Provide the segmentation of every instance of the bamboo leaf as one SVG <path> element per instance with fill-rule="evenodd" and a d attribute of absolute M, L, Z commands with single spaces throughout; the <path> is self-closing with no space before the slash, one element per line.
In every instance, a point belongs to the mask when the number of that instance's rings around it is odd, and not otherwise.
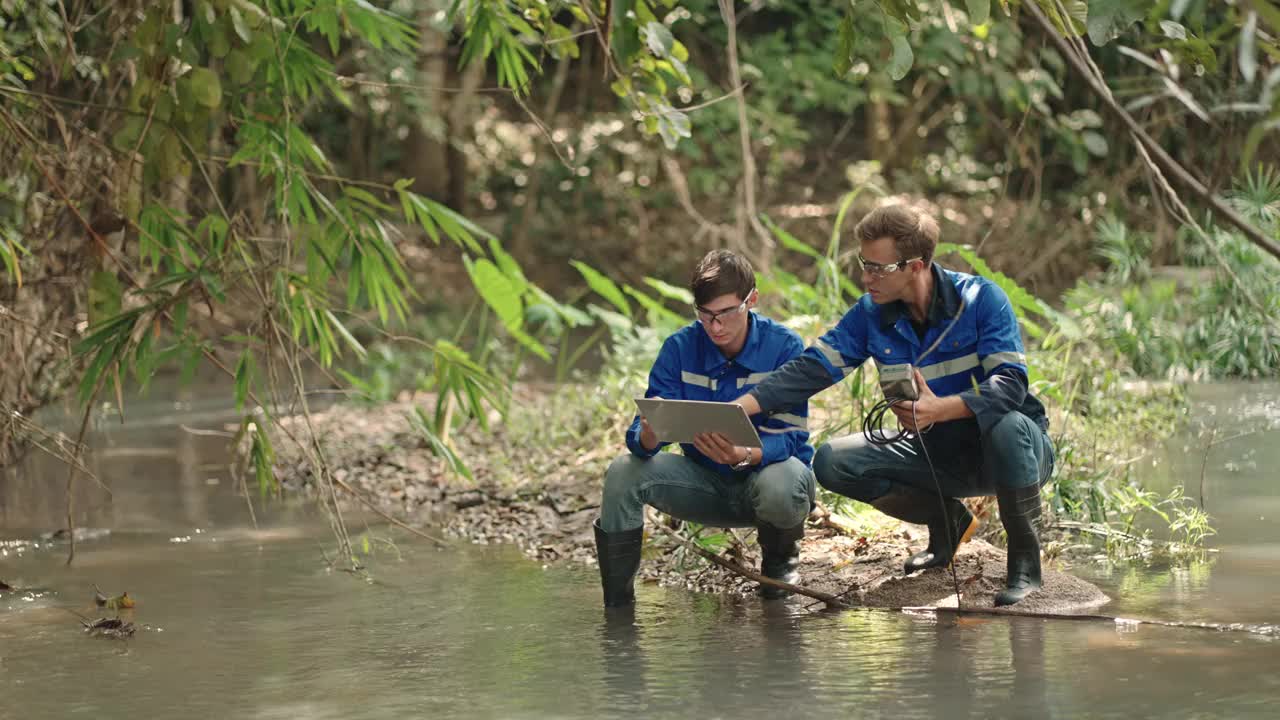
<path fill-rule="evenodd" d="M 421 408 L 415 408 L 413 414 L 407 416 L 412 429 L 425 439 L 434 453 L 443 459 L 450 470 L 469 480 L 473 480 L 471 471 L 464 461 L 446 444 L 439 437 L 432 429 L 434 422 L 430 420 Z"/>
<path fill-rule="evenodd" d="M 355 353 L 362 358 L 366 356 L 367 352 L 363 345 L 356 339 L 348 329 L 329 309 L 323 311 L 331 326 L 342 338 Z"/>
<path fill-rule="evenodd" d="M 234 376 L 234 392 L 237 411 L 243 412 L 244 406 L 255 372 L 255 363 L 254 354 L 251 349 L 246 348 L 241 354 L 236 366 Z"/>

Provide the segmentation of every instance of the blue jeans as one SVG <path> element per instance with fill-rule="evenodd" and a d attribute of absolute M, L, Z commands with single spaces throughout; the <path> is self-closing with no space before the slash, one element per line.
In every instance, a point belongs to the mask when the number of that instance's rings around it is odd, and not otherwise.
<path fill-rule="evenodd" d="M 802 523 L 813 506 L 816 491 L 814 474 L 810 468 L 794 457 L 756 470 L 723 475 L 681 455 L 664 452 L 646 460 L 627 453 L 614 460 L 606 473 L 600 518 L 600 528 L 609 533 L 632 530 L 643 525 L 643 509 L 646 504 L 677 518 L 716 527 L 749 527 L 763 521 L 779 528 L 792 528 Z"/>
<path fill-rule="evenodd" d="M 975 421 L 955 421 L 937 425 L 922 437 L 937 475 L 937 486 L 918 438 L 881 446 L 867 443 L 861 433 L 836 439 L 818 449 L 814 459 L 814 470 L 819 484 L 830 491 L 867 503 L 885 495 L 895 483 L 933 494 L 940 485 L 943 496 L 966 497 L 992 495 L 999 489 L 1012 489 L 1041 484 L 1052 474 L 1054 454 L 1048 434 L 1027 416 L 1015 411 L 1009 413 L 984 433 L 979 433 Z"/>

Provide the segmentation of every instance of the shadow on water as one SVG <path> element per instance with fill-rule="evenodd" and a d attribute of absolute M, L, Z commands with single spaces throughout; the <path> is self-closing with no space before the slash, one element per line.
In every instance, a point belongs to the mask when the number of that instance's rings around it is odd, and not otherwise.
<path fill-rule="evenodd" d="M 75 566 L 65 568 L 62 545 L 30 540 L 60 522 L 62 474 L 45 466 L 26 467 L 0 489 L 4 543 L 0 545 L 0 577 L 45 593 L 0 592 L 0 715 L 19 707 L 23 717 L 170 717 L 180 710 L 186 718 L 396 718 L 429 716 L 499 718 L 778 717 L 1135 717 L 1272 716 L 1280 680 L 1273 672 L 1280 650 L 1276 640 L 1239 634 L 1031 619 L 923 617 L 871 611 L 809 612 L 801 602 L 733 601 L 642 584 L 633 610 L 605 612 L 593 569 L 560 565 L 543 569 L 512 548 L 460 546 L 441 552 L 392 528 L 357 526 L 355 533 L 372 535 L 371 580 L 328 569 L 321 548 L 333 544 L 321 517 L 304 505 L 262 505 L 260 529 L 250 528 L 243 501 L 217 469 L 227 461 L 223 440 L 182 433 L 166 421 L 132 434 L 113 429 L 114 449 L 94 462 L 116 493 L 96 507 L 85 504 L 83 522 L 116 530 L 80 546 Z M 1242 531 L 1232 525 L 1235 492 L 1260 499 L 1274 497 L 1262 475 L 1214 475 L 1211 492 L 1224 553 L 1217 564 L 1176 575 L 1132 568 L 1113 573 L 1114 612 L 1206 620 L 1274 620 L 1264 605 L 1279 589 L 1273 524 L 1247 519 L 1261 503 L 1241 502 Z M 127 590 L 139 603 L 124 614 L 142 628 L 128 642 L 85 637 L 71 611 L 93 615 L 92 585 L 113 593 Z M 1258 466 L 1280 466 L 1270 454 Z"/>

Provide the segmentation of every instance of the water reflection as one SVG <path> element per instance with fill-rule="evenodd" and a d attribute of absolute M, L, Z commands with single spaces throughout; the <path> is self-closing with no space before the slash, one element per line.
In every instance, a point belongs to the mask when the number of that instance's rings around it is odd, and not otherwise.
<path fill-rule="evenodd" d="M 20 593 L 0 593 L 0 698 L 29 717 L 169 717 L 180 706 L 186 718 L 263 717 L 751 717 L 822 718 L 870 715 L 886 717 L 1270 717 L 1280 677 L 1265 671 L 1280 661 L 1280 645 L 1270 639 L 1220 633 L 1029 619 L 909 617 L 885 612 L 824 612 L 798 601 L 729 600 L 643 585 L 634 609 L 604 611 L 595 570 L 560 565 L 544 571 L 511 548 L 455 548 L 443 553 L 389 530 L 398 552 L 375 546 L 375 583 L 328 571 L 319 547 L 331 541 L 323 524 L 288 506 L 268 508 L 260 531 L 249 527 L 242 499 L 226 483 L 210 484 L 226 454 L 222 442 L 166 426 L 146 430 L 169 454 L 147 453 L 142 438 L 115 434 L 113 449 L 97 458 L 116 492 L 104 506 L 83 502 L 84 522 L 112 526 L 117 532 L 82 545 L 76 566 L 64 568 L 62 546 L 27 541 L 0 543 L 0 577 L 47 590 L 30 601 Z M 1227 478 L 1212 476 L 1214 502 L 1232 509 L 1231 492 L 1241 492 L 1241 515 L 1220 518 L 1223 553 L 1216 564 L 1177 569 L 1119 568 L 1103 579 L 1121 600 L 1116 612 L 1191 619 L 1276 618 L 1272 600 L 1280 586 L 1280 536 L 1253 498 L 1272 497 L 1274 480 L 1245 469 Z M 61 485 L 28 469 L 0 487 L 0 520 L 11 534 L 29 538 L 60 523 Z M 122 645 L 85 638 L 67 609 L 91 613 L 93 583 L 139 598 L 134 620 L 152 627 Z M 1280 443 L 1259 446 L 1259 467 L 1280 467 Z M 13 500 L 34 497 L 30 515 Z"/>

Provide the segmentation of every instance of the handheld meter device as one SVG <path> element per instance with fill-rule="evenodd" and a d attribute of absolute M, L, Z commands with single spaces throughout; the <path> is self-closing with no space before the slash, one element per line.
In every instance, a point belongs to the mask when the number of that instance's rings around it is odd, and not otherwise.
<path fill-rule="evenodd" d="M 910 364 L 901 364 L 899 365 L 884 365 L 879 368 L 879 379 L 884 398 L 891 400 L 917 400 L 920 396 L 915 382 L 914 367 Z"/>

